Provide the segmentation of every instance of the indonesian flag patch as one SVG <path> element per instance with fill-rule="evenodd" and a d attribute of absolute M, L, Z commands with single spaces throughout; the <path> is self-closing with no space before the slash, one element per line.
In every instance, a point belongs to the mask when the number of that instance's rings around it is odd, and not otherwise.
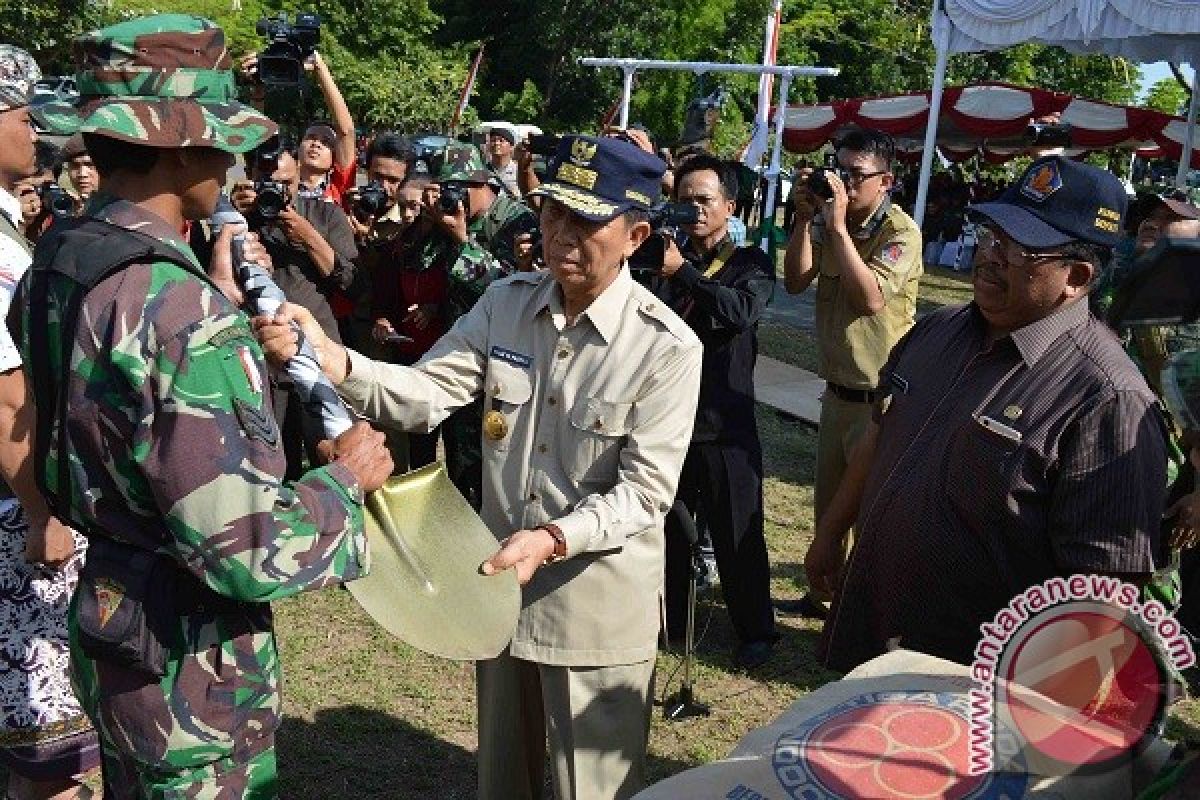
<path fill-rule="evenodd" d="M 252 391 L 257 395 L 262 393 L 263 389 L 261 374 L 249 347 L 240 345 L 237 349 L 238 358 L 245 373 Z"/>

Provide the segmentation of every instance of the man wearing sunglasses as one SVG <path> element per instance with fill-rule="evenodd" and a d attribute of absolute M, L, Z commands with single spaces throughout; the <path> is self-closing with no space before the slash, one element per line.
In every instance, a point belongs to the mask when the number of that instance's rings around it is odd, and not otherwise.
<path fill-rule="evenodd" d="M 824 662 L 845 671 L 897 645 L 970 664 L 981 626 L 1024 589 L 1053 577 L 1084 573 L 1115 575 L 1137 585 L 1145 582 L 1161 561 L 1160 527 L 1166 484 L 1165 426 L 1156 398 L 1109 329 L 1089 313 L 1087 295 L 1111 259 L 1128 201 L 1119 179 L 1102 170 L 1058 156 L 1039 159 L 997 201 L 970 208 L 981 224 L 974 264 L 974 302 L 939 309 L 918 322 L 893 350 L 882 370 L 882 397 L 806 557 L 806 572 L 814 587 L 836 592 L 820 647 Z M 852 523 L 858 536 L 844 569 L 840 550 Z"/>
<path fill-rule="evenodd" d="M 850 451 L 870 422 L 872 405 L 879 396 L 879 371 L 893 346 L 914 324 L 919 277 L 922 272 L 920 231 L 913 220 L 890 200 L 894 143 L 886 133 L 865 129 L 850 132 L 836 143 L 837 167 L 823 172 L 826 185 L 812 189 L 809 170 L 800 170 L 793 193 L 796 222 L 785 255 L 785 289 L 791 294 L 801 293 L 816 279 L 816 336 L 819 375 L 828 383 L 822 399 L 813 511 L 820 522 L 845 471 Z M 782 611 L 824 618 L 830 596 L 810 590 L 800 601 L 781 601 L 775 605 Z"/>

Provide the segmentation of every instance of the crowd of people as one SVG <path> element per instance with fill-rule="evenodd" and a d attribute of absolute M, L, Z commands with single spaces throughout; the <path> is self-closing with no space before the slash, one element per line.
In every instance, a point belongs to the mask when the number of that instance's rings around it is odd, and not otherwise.
<path fill-rule="evenodd" d="M 657 646 L 683 635 L 694 552 L 673 509 L 695 519 L 711 546 L 742 669 L 761 668 L 777 647 L 776 612 L 826 618 L 820 658 L 842 672 L 898 646 L 969 664 L 980 624 L 1029 584 L 1074 572 L 1107 573 L 1148 586 L 1200 530 L 1196 432 L 1168 421 L 1161 402 L 1168 359 L 1200 340 L 1191 330 L 1115 332 L 1104 323 L 1104 306 L 1138 257 L 1164 237 L 1200 237 L 1200 207 L 1186 194 L 1144 201 L 1136 235 L 1127 235 L 1128 195 L 1111 173 L 1045 152 L 1011 185 L 935 183 L 938 235 L 963 208 L 975 234 L 973 302 L 916 318 L 925 234 L 905 212 L 890 136 L 856 129 L 835 143 L 836 164 L 798 170 L 788 202 L 782 290 L 815 293 L 818 371 L 825 382 L 817 446 L 814 539 L 804 561 L 807 593 L 798 601 L 772 601 L 764 527 L 762 446 L 756 426 L 753 378 L 758 325 L 777 285 L 770 257 L 744 242 L 747 199 L 738 166 L 703 152 L 676 153 L 670 168 L 645 129 L 559 136 L 544 165 L 508 125 L 487 130 L 482 147 L 454 140 L 432 156 L 395 131 L 371 136 L 360 159 L 354 121 L 320 53 L 305 62 L 330 114 L 291 141 L 257 106 L 236 102 L 237 80 L 254 87 L 258 58 L 231 63 L 222 30 L 199 18 L 152 15 L 91 32 L 75 42 L 86 93 L 77 104 L 28 105 L 40 69 L 20 47 L 0 44 L 0 303 L 9 323 L 0 334 L 0 598 L 5 657 L 0 664 L 0 755 L 9 772 L 9 798 L 89 797 L 79 777 L 101 765 L 105 798 L 276 797 L 274 738 L 281 715 L 271 601 L 351 581 L 371 568 L 363 499 L 391 476 L 438 460 L 498 540 L 483 573 L 515 570 L 524 594 L 515 634 L 502 655 L 476 664 L 480 798 L 539 798 L 547 781 L 558 798 L 627 798 L 642 787 Z M 280 371 L 304 338 L 359 422 L 330 442 Z M 237 226 L 209 223 L 224 190 L 246 221 L 243 258 L 267 269 L 288 300 L 276 316 L 251 318 L 230 255 Z M 662 196 L 691 210 L 686 222 L 662 226 Z M 67 137 L 61 149 L 37 138 L 33 123 Z M 239 155 L 246 179 L 226 184 Z"/>

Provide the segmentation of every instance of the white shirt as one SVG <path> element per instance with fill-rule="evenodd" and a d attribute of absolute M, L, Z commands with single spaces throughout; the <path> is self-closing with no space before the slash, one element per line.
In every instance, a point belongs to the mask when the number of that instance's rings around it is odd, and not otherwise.
<path fill-rule="evenodd" d="M 27 249 L 10 236 L 0 230 L 0 320 L 6 319 L 10 308 L 17 284 L 32 262 L 32 257 Z M 6 371 L 21 366 L 22 360 L 6 325 L 0 324 L 0 371 Z M 20 201 L 6 190 L 0 186 L 0 210 L 14 227 L 22 221 Z M 4 220 L 0 220 L 0 225 L 7 229 L 8 225 Z M 20 236 L 20 232 L 15 230 L 15 235 Z"/>

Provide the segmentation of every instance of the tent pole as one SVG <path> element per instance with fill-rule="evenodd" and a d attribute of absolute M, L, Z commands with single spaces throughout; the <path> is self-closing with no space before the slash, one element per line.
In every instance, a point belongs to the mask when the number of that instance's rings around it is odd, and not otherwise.
<path fill-rule="evenodd" d="M 769 254 L 769 237 L 773 237 L 775 218 L 775 206 L 779 181 L 783 136 L 787 105 L 792 74 L 790 72 L 782 74 L 775 118 L 775 138 L 768 176 L 768 187 L 764 214 L 760 222 L 760 248 Z"/>
<path fill-rule="evenodd" d="M 1188 109 L 1186 135 L 1176 177 L 1176 186 L 1182 189 L 1186 188 L 1188 171 L 1190 166 L 1193 149 L 1193 138 L 1195 131 L 1197 115 L 1198 100 L 1196 88 L 1198 82 L 1193 75 L 1191 96 Z"/>
<path fill-rule="evenodd" d="M 919 228 L 923 224 L 929 184 L 935 152 L 936 138 L 949 51 L 949 39 L 948 20 L 944 18 L 939 1 L 935 0 L 934 6 L 932 31 L 937 55 L 930 101 L 930 105 L 920 171 L 918 188 L 913 217 Z"/>
<path fill-rule="evenodd" d="M 628 127 L 629 112 L 632 89 L 632 83 L 635 70 L 633 66 L 623 66 L 623 89 L 620 109 L 619 122 L 619 126 L 622 130 Z"/>

